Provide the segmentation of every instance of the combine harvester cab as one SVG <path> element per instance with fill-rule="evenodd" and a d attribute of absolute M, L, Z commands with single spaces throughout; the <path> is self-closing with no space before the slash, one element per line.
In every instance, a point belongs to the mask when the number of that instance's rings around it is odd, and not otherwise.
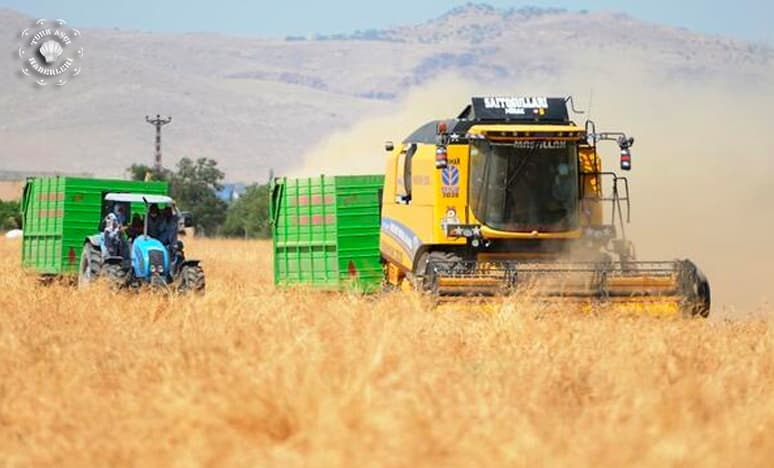
<path fill-rule="evenodd" d="M 660 261 L 637 261 L 632 243 L 624 235 L 630 207 L 628 179 L 604 170 L 597 146 L 599 142 L 612 141 L 618 145 L 621 170 L 630 170 L 633 139 L 621 132 L 598 133 L 590 120 L 581 128 L 569 119 L 568 98 L 526 97 L 475 97 L 456 119 L 429 122 L 407 137 L 400 145 L 386 144 L 388 153 L 384 192 L 380 249 L 386 263 L 387 281 L 396 286 L 408 281 L 441 297 L 516 294 L 530 294 L 550 300 L 572 300 L 589 304 L 619 302 L 639 311 L 707 316 L 711 304 L 708 280 L 690 260 Z"/>

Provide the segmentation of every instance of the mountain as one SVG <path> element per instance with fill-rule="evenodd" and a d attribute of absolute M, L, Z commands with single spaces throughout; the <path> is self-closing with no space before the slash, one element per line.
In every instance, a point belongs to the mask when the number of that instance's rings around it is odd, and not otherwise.
<path fill-rule="evenodd" d="M 168 165 L 182 156 L 204 156 L 217 158 L 231 180 L 265 180 L 271 167 L 280 173 L 300 164 L 303 155 L 330 135 L 368 117 L 390 115 L 409 91 L 450 73 L 480 83 L 507 83 L 525 79 L 536 80 L 582 70 L 602 74 L 631 63 L 657 80 L 699 81 L 717 79 L 767 90 L 774 75 L 774 51 L 768 46 L 643 22 L 619 13 L 530 8 L 500 9 L 481 4 L 467 4 L 424 23 L 345 34 L 277 39 L 199 33 L 172 35 L 113 29 L 83 29 L 79 40 L 85 50 L 81 74 L 63 87 L 38 89 L 18 72 L 21 61 L 8 58 L 0 66 L 5 68 L 0 77 L 0 136 L 3 142 L 0 170 L 56 170 L 118 176 L 133 162 L 152 162 L 153 128 L 144 121 L 145 114 L 173 115 L 173 123 L 164 128 L 164 155 Z M 0 10 L 0 29 L 13 52 L 19 33 L 34 20 L 11 10 Z M 378 158 L 382 140 L 377 140 L 369 150 Z M 449 96 L 463 106 L 468 97 Z"/>

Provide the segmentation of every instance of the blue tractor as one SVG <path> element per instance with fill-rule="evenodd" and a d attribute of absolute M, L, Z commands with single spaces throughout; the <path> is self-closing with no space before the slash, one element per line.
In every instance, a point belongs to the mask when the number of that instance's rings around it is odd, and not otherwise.
<path fill-rule="evenodd" d="M 172 198 L 162 195 L 127 193 L 109 193 L 104 196 L 103 218 L 99 233 L 89 236 L 85 240 L 81 257 L 78 281 L 79 287 L 86 287 L 99 278 L 103 278 L 116 288 L 138 287 L 145 284 L 156 287 L 184 292 L 204 293 L 205 277 L 199 261 L 185 258 L 183 243 L 176 238 L 182 228 L 192 225 L 190 215 L 184 215 L 178 211 Z M 136 212 L 129 221 L 129 214 L 133 205 L 145 207 L 143 216 Z"/>

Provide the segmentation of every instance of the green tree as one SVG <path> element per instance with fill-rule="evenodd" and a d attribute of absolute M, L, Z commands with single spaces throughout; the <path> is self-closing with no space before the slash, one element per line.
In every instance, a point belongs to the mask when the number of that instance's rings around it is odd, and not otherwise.
<path fill-rule="evenodd" d="M 221 183 L 225 174 L 218 168 L 216 160 L 207 158 L 199 158 L 195 160 L 185 157 L 177 163 L 176 172 L 163 168 L 157 170 L 145 164 L 133 164 L 127 169 L 127 173 L 132 180 L 163 180 L 169 182 L 169 194 L 175 199 L 180 210 L 191 212 L 195 226 L 200 233 L 206 235 L 213 235 L 218 234 L 225 219 L 228 205 L 216 197 L 216 192 L 222 188 Z"/>
<path fill-rule="evenodd" d="M 126 170 L 131 180 L 139 181 L 150 180 L 170 180 L 173 174 L 168 169 L 164 168 L 158 170 L 150 166 L 143 164 L 133 164 Z"/>
<path fill-rule="evenodd" d="M 225 175 L 217 166 L 217 160 L 206 158 L 199 158 L 195 160 L 188 158 L 182 158 L 178 163 L 176 172 L 172 173 L 169 179 L 170 185 L 170 194 L 177 202 L 179 209 L 192 212 L 194 223 L 199 231 L 206 235 L 212 235 L 217 234 L 226 217 L 227 204 L 216 196 L 216 192 L 222 188 L 221 183 Z"/>
<path fill-rule="evenodd" d="M 4 201 L 0 200 L 0 231 L 8 231 L 8 230 L 21 228 L 22 224 L 22 219 L 20 211 L 20 205 L 18 201 Z"/>
<path fill-rule="evenodd" d="M 266 238 L 271 237 L 271 229 L 269 216 L 270 188 L 269 184 L 254 184 L 247 187 L 246 191 L 229 207 L 222 233 L 227 236 L 250 238 Z"/>

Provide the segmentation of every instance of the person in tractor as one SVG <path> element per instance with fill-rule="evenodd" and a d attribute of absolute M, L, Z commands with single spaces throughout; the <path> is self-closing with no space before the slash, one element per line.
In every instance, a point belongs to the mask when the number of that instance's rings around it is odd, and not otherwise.
<path fill-rule="evenodd" d="M 113 207 L 113 213 L 116 217 L 120 225 L 124 226 L 128 223 L 127 215 L 127 211 L 128 204 L 121 202 L 116 202 Z"/>
<path fill-rule="evenodd" d="M 122 256 L 123 250 L 123 244 L 124 240 L 122 234 L 122 226 L 119 221 L 117 216 L 113 213 L 109 213 L 104 220 L 104 229 L 103 256 Z"/>
<path fill-rule="evenodd" d="M 143 234 L 144 228 L 144 221 L 141 215 L 135 213 L 132 217 L 131 222 L 126 232 L 127 236 L 130 240 L 134 240 L 137 237 Z"/>
<path fill-rule="evenodd" d="M 159 239 L 162 243 L 171 248 L 177 242 L 178 226 L 178 217 L 171 206 L 167 206 L 162 210 L 161 217 L 161 227 L 159 235 Z"/>
<path fill-rule="evenodd" d="M 151 237 L 155 239 L 160 239 L 160 235 L 163 227 L 163 220 L 160 215 L 160 211 L 158 206 L 155 202 L 149 205 L 147 216 L 147 234 Z"/>

